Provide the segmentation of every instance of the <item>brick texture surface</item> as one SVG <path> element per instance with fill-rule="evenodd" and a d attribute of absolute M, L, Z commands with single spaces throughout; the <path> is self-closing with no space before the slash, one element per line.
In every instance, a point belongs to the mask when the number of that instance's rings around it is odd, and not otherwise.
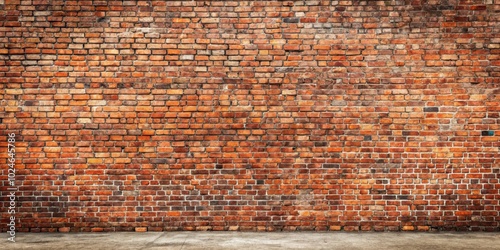
<path fill-rule="evenodd" d="M 7 133 L 16 133 L 17 230 L 27 232 L 211 230 L 256 230 L 409 231 L 454 230 L 499 231 L 500 220 L 500 0 L 275 1 L 117 1 L 6 0 L 0 7 L 0 129 L 2 188 L 2 231 L 7 231 Z"/>

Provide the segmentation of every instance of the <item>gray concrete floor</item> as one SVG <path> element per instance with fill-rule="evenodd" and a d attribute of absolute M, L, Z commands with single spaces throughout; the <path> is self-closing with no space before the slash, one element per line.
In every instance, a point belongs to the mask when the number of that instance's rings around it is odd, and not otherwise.
<path fill-rule="evenodd" d="M 426 233 L 393 232 L 371 233 L 323 232 L 264 232 L 260 233 L 252 232 L 149 232 L 145 233 L 131 232 L 114 232 L 112 233 L 17 233 L 15 243 L 7 241 L 7 233 L 0 245 L 0 249 L 48 249 L 52 250 L 75 249 L 79 250 L 90 249 L 94 250 L 105 249 L 161 249 L 188 250 L 201 249 L 205 250 L 236 249 L 240 250 L 247 249 L 382 249 L 420 249 L 424 250 L 449 249 L 500 249 L 500 233 L 450 233 L 446 232 Z"/>

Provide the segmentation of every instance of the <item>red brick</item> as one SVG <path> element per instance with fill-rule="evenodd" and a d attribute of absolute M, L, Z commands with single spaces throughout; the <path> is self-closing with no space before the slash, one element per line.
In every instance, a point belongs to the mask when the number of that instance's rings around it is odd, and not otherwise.
<path fill-rule="evenodd" d="M 0 82 L 0 120 L 2 144 L 7 145 L 8 133 L 16 133 L 16 168 L 22 178 L 17 180 L 23 199 L 37 202 L 23 202 L 16 214 L 24 230 L 32 232 L 206 230 L 279 231 L 283 230 L 350 231 L 397 231 L 466 230 L 498 231 L 500 155 L 499 96 L 500 39 L 494 4 L 484 5 L 466 0 L 445 10 L 435 0 L 427 3 L 398 1 L 362 4 L 355 1 L 180 1 L 154 1 L 151 7 L 144 1 L 109 1 L 109 6 L 91 1 L 53 1 L 47 10 L 48 1 L 12 1 L 4 6 L 3 25 L 0 31 Z"/>

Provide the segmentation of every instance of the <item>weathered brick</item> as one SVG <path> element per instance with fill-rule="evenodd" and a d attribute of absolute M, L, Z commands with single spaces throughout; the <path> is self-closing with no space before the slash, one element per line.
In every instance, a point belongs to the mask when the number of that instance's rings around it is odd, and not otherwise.
<path fill-rule="evenodd" d="M 298 23 L 300 20 L 300 18 L 283 18 L 283 22 L 286 23 Z"/>
<path fill-rule="evenodd" d="M 425 107 L 424 110 L 424 112 L 439 112 L 439 107 Z"/>
<path fill-rule="evenodd" d="M 499 98 L 500 37 L 498 33 L 498 3 L 480 4 L 475 1 L 378 1 L 182 1 L 153 1 L 152 6 L 144 1 L 44 1 L 4 1 L 0 34 L 0 131 L 6 145 L 9 133 L 16 133 L 16 167 L 19 174 L 16 184 L 23 193 L 16 215 L 23 230 L 34 232 L 205 230 L 279 231 L 283 230 L 384 231 L 480 230 L 498 231 L 500 155 Z"/>

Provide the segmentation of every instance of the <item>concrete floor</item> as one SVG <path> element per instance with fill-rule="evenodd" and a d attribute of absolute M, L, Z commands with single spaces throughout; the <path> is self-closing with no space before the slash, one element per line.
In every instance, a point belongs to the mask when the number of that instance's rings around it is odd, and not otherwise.
<path fill-rule="evenodd" d="M 15 243 L 7 241 L 6 233 L 0 249 L 48 249 L 52 250 L 75 249 L 79 250 L 90 249 L 94 250 L 105 249 L 159 249 L 188 250 L 201 249 L 205 250 L 236 249 L 240 250 L 247 249 L 376 249 L 420 249 L 424 250 L 431 249 L 500 249 L 500 233 L 447 233 L 443 232 L 433 233 L 358 233 L 336 232 L 265 232 L 261 233 L 247 232 L 149 232 L 145 233 L 123 232 L 116 232 L 112 233 L 17 233 Z"/>

